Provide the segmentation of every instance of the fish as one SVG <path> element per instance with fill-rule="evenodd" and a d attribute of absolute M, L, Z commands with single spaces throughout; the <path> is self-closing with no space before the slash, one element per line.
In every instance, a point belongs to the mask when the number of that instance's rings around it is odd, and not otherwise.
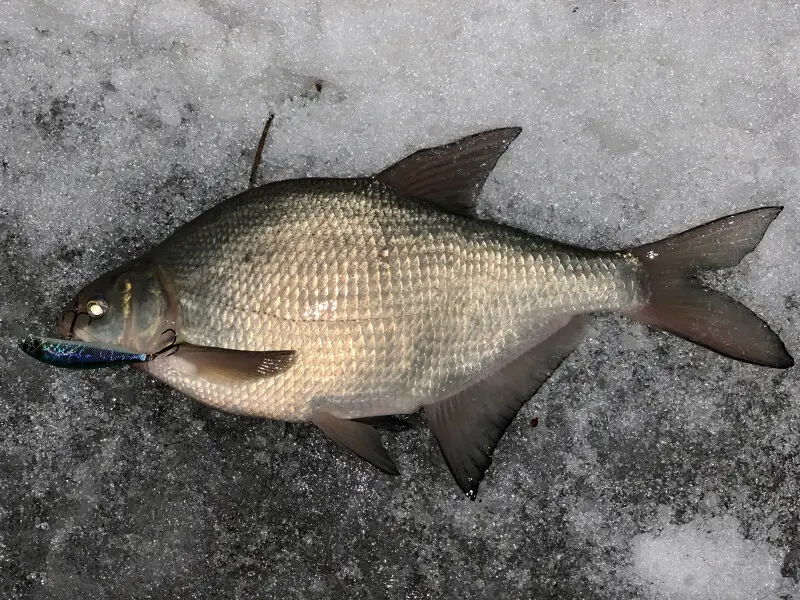
<path fill-rule="evenodd" d="M 19 342 L 20 349 L 28 355 L 41 361 L 54 366 L 78 369 L 85 368 L 99 368 L 147 361 L 153 359 L 153 355 L 139 352 L 133 352 L 111 345 L 53 338 L 46 338 L 30 335 Z"/>
<path fill-rule="evenodd" d="M 486 131 L 414 153 L 374 175 L 344 178 L 305 178 L 266 183 L 229 198 L 184 225 L 141 256 L 105 274 L 83 287 L 60 319 L 58 334 L 87 342 L 105 343 L 148 355 L 158 351 L 165 331 L 175 332 L 175 352 L 131 365 L 202 403 L 229 413 L 313 424 L 339 444 L 391 476 L 400 472 L 381 440 L 378 428 L 404 429 L 395 416 L 422 411 L 456 483 L 468 498 L 474 499 L 502 435 L 521 408 L 581 342 L 590 314 L 614 312 L 686 339 L 733 359 L 773 368 L 790 368 L 794 360 L 777 334 L 753 312 L 730 297 L 705 286 L 697 277 L 702 272 L 733 267 L 755 248 L 783 208 L 773 205 L 726 216 L 655 242 L 617 251 L 588 249 L 556 242 L 479 216 L 475 206 L 486 179 L 521 129 L 510 127 Z"/>

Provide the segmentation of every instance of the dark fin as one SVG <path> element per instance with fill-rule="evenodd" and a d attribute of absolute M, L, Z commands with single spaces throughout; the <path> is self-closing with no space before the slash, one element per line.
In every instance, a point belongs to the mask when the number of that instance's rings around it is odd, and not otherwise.
<path fill-rule="evenodd" d="M 353 419 L 355 421 L 369 425 L 373 427 L 387 431 L 398 432 L 408 431 L 411 428 L 411 424 L 400 418 L 392 416 L 377 416 L 375 417 L 368 417 Z"/>
<path fill-rule="evenodd" d="M 376 175 L 376 179 L 402 192 L 437 205 L 448 212 L 471 216 L 475 216 L 475 204 L 486 179 L 511 142 L 520 134 L 521 128 L 513 127 L 492 130 L 467 137 L 443 146 L 421 150 L 407 157 Z"/>
<path fill-rule="evenodd" d="M 328 413 L 315 413 L 310 420 L 333 440 L 387 474 L 395 476 L 400 474 L 397 467 L 383 446 L 380 438 L 376 430 L 370 426 L 353 420 L 341 419 L 333 416 Z"/>
<path fill-rule="evenodd" d="M 458 485 L 470 499 L 475 499 L 478 487 L 492 461 L 493 451 L 504 432 L 519 410 L 535 393 L 561 363 L 577 346 L 582 336 L 584 319 L 577 316 L 541 342 L 497 371 L 463 391 L 442 401 L 425 407 L 427 419 L 448 466 Z"/>
<path fill-rule="evenodd" d="M 789 368 L 795 363 L 779 337 L 754 313 L 728 296 L 704 287 L 694 276 L 698 271 L 733 267 L 757 246 L 770 224 L 781 213 L 782 207 L 768 207 L 748 211 L 722 218 L 663 240 L 634 249 L 632 253 L 640 260 L 647 270 L 650 297 L 646 305 L 630 313 L 632 317 L 644 323 L 667 331 L 726 356 L 755 364 L 777 368 Z"/>
<path fill-rule="evenodd" d="M 245 351 L 201 346 L 185 343 L 180 343 L 174 356 L 194 368 L 197 376 L 216 381 L 240 382 L 277 374 L 290 368 L 295 359 L 296 352 L 292 350 L 262 351 Z M 158 356 L 153 360 L 159 360 Z"/>
<path fill-rule="evenodd" d="M 257 179 L 258 169 L 260 165 L 263 151 L 270 127 L 274 118 L 274 113 L 270 113 L 268 117 L 258 143 L 250 175 L 248 189 L 255 187 Z"/>

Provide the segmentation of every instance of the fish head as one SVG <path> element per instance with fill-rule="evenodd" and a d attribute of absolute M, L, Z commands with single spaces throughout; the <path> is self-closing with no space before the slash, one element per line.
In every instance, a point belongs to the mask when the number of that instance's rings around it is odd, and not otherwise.
<path fill-rule="evenodd" d="M 115 345 L 132 351 L 152 353 L 162 349 L 168 345 L 176 327 L 176 307 L 167 288 L 163 274 L 157 266 L 150 263 L 135 261 L 102 275 L 84 287 L 62 313 L 57 326 L 58 333 L 64 338 Z"/>

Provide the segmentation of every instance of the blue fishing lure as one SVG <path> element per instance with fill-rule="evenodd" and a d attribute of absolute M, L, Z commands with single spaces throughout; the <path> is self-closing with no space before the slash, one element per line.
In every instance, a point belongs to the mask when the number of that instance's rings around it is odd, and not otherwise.
<path fill-rule="evenodd" d="M 19 343 L 19 347 L 27 354 L 41 361 L 54 366 L 78 369 L 106 367 L 130 363 L 146 362 L 154 358 L 153 354 L 132 352 L 110 345 L 72 340 L 45 338 L 29 335 Z"/>

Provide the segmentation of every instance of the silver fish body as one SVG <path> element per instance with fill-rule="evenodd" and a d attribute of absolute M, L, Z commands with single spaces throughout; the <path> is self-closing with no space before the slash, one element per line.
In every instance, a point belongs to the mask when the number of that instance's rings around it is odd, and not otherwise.
<path fill-rule="evenodd" d="M 285 420 L 304 420 L 320 409 L 344 418 L 412 412 L 465 387 L 535 344 L 540 333 L 552 323 L 577 314 L 607 310 L 627 310 L 642 303 L 646 296 L 644 267 L 629 253 L 595 252 L 558 245 L 513 228 L 442 211 L 402 194 L 375 180 L 365 179 L 310 179 L 274 183 L 241 194 L 185 226 L 152 251 L 148 257 L 163 270 L 180 304 L 178 327 L 181 339 L 199 345 L 251 350 L 299 348 L 294 367 L 271 378 L 230 384 L 203 379 L 168 361 L 154 361 L 145 366 L 151 374 L 191 396 L 223 410 Z"/>
<path fill-rule="evenodd" d="M 473 499 L 500 436 L 522 406 L 581 341 L 585 313 L 616 311 L 737 359 L 779 369 L 794 363 L 780 339 L 758 316 L 729 297 L 701 286 L 696 277 L 699 271 L 732 267 L 756 246 L 781 209 L 773 206 L 739 213 L 638 248 L 616 252 L 586 250 L 549 241 L 511 227 L 476 218 L 475 201 L 487 176 L 520 129 L 507 127 L 414 153 L 373 177 L 346 179 L 306 179 L 272 183 L 237 195 L 191 221 L 139 259 L 106 274 L 84 287 L 63 315 L 59 332 L 86 342 L 106 344 L 155 357 L 135 366 L 206 404 L 230 412 L 285 420 L 311 421 L 333 439 L 388 474 L 399 473 L 372 425 L 398 428 L 390 415 L 423 410 L 457 485 Z M 165 333 L 177 343 L 164 351 Z"/>

